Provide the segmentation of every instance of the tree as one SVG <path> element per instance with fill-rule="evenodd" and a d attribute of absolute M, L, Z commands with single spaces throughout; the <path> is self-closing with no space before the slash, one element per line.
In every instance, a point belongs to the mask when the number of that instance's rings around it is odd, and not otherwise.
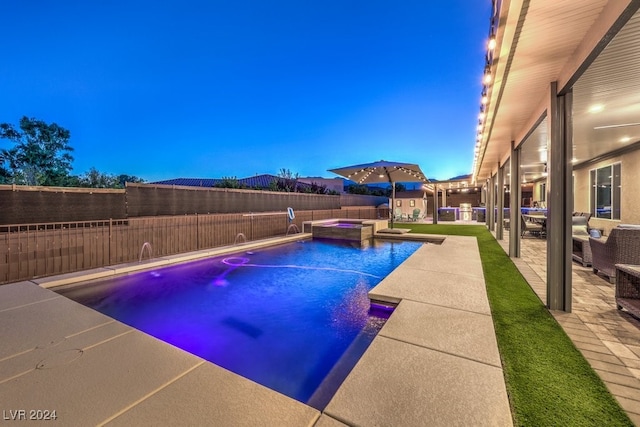
<path fill-rule="evenodd" d="M 239 189 L 246 188 L 246 186 L 239 182 L 239 181 L 235 176 L 233 177 L 223 177 L 217 182 L 213 185 L 214 187 L 219 188 L 226 188 Z"/>
<path fill-rule="evenodd" d="M 119 183 L 115 176 L 100 172 L 93 166 L 91 169 L 80 177 L 80 187 L 99 188 L 115 188 Z"/>
<path fill-rule="evenodd" d="M 118 188 L 124 188 L 126 183 L 143 183 L 146 181 L 145 180 L 139 177 L 131 175 L 123 174 L 121 174 L 116 177 L 116 180 L 118 184 Z"/>
<path fill-rule="evenodd" d="M 31 185 L 65 185 L 68 180 L 73 158 L 70 153 L 74 150 L 69 144 L 70 132 L 56 123 L 48 124 L 43 121 L 24 116 L 20 119 L 19 130 L 15 129 L 13 125 L 6 123 L 0 124 L 0 138 L 13 141 L 17 145 L 10 149 L 1 149 L 0 154 L 0 179 L 4 179 L 8 183 Z"/>
<path fill-rule="evenodd" d="M 289 169 L 281 168 L 281 169 L 277 176 L 270 184 L 270 190 L 274 191 L 295 192 L 297 191 L 297 181 L 300 176 L 296 173 L 292 173 Z"/>
<path fill-rule="evenodd" d="M 114 175 L 98 171 L 94 166 L 89 171 L 79 177 L 76 177 L 76 186 L 92 188 L 124 188 L 126 182 L 135 183 L 142 183 L 144 180 L 135 176 L 127 175 L 126 174 Z"/>
<path fill-rule="evenodd" d="M 370 194 L 370 190 L 369 189 L 366 185 L 358 184 L 354 184 L 347 187 L 347 191 L 349 194 L 366 195 Z"/>

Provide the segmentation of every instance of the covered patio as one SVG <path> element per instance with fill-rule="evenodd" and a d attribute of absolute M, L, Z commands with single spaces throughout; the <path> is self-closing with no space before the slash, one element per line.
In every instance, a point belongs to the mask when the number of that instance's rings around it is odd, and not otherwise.
<path fill-rule="evenodd" d="M 640 201 L 636 187 L 640 181 L 640 81 L 636 76 L 640 60 L 640 0 L 587 0 L 579 2 L 544 0 L 496 0 L 490 26 L 480 103 L 473 169 L 474 182 L 483 185 L 487 203 L 487 226 L 537 294 L 636 424 L 640 425 L 640 322 L 625 311 L 616 310 L 615 277 L 610 281 L 592 271 L 592 267 L 573 261 L 573 215 L 588 216 L 588 227 L 602 231 L 604 241 L 622 224 L 640 224 Z M 523 233 L 525 209 L 544 207 L 544 233 Z"/>
<path fill-rule="evenodd" d="M 473 173 L 474 181 L 485 186 L 487 205 L 487 224 L 498 240 L 509 239 L 508 254 L 515 259 L 522 256 L 522 209 L 536 205 L 546 208 L 544 226 L 546 259 L 544 272 L 546 285 L 545 304 L 552 310 L 572 311 L 572 215 L 577 211 L 589 214 L 589 227 L 602 230 L 605 240 L 613 229 L 622 224 L 640 224 L 640 202 L 635 194 L 640 171 L 640 124 L 637 120 L 640 106 L 640 82 L 637 78 L 637 67 L 640 62 L 640 0 L 621 1 L 589 0 L 577 6 L 572 2 L 494 0 L 495 13 L 491 21 L 481 97 Z"/>

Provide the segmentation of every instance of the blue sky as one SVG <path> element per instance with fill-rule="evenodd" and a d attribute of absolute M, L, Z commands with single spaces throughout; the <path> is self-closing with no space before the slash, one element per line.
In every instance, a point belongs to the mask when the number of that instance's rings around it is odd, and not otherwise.
<path fill-rule="evenodd" d="M 136 175 L 148 181 L 184 177 L 212 178 L 273 173 L 285 168 L 304 176 L 336 177 L 328 169 L 380 160 L 418 163 L 429 178 L 444 179 L 471 172 L 491 1 L 381 0 L 334 0 L 136 1 L 0 0 L 3 15 L 0 38 L 3 42 L 3 59 L 0 63 L 0 121 L 16 124 L 23 115 L 57 123 L 71 131 L 75 175 L 94 167 L 104 173 Z M 0 149 L 13 145 L 0 139 Z"/>

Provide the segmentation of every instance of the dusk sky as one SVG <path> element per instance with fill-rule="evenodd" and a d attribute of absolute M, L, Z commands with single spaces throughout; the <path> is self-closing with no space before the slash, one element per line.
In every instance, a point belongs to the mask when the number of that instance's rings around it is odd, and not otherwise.
<path fill-rule="evenodd" d="M 266 173 L 277 174 L 282 167 L 302 176 L 337 177 L 327 169 L 381 160 L 418 163 L 428 178 L 445 179 L 471 172 L 491 4 L 490 0 L 360 0 L 112 1 L 72 1 L 0 0 L 2 15 L 0 30 L 4 56 L 0 64 L 0 121 L 17 125 L 22 115 L 56 123 L 71 131 L 75 174 L 83 174 L 93 167 L 104 173 L 135 175 L 149 181 L 183 177 L 199 178 L 244 177 Z M 14 146 L 9 141 L 0 139 L 0 149 Z"/>

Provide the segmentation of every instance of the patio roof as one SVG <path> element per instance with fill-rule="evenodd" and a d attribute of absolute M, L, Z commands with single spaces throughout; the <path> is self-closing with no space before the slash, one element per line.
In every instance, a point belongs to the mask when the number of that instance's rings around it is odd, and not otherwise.
<path fill-rule="evenodd" d="M 502 0 L 493 22 L 496 41 L 493 57 L 489 53 L 487 66 L 493 80 L 485 86 L 488 100 L 480 132 L 480 146 L 473 173 L 477 182 L 491 177 L 510 155 L 512 140 L 516 146 L 528 142 L 522 153 L 521 165 L 536 165 L 540 173 L 545 166 L 542 157 L 547 145 L 547 129 L 544 122 L 551 82 L 558 82 L 559 92 L 574 91 L 574 110 L 573 114 L 574 134 L 574 162 L 580 163 L 619 149 L 623 134 L 630 138 L 622 143 L 628 145 L 640 140 L 638 117 L 640 109 L 640 81 L 637 77 L 637 70 L 640 63 L 640 50 L 634 47 L 640 39 L 640 1 L 582 0 L 579 4 L 571 0 Z M 596 115 L 588 109 L 597 103 L 606 107 Z"/>

